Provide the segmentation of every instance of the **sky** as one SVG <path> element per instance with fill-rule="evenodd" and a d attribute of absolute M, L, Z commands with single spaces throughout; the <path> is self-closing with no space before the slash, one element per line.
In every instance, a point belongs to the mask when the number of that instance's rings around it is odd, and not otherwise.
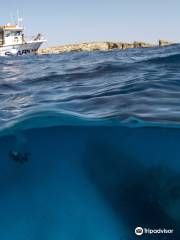
<path fill-rule="evenodd" d="M 0 0 L 1 17 L 0 26 L 11 21 L 11 14 L 16 18 L 17 8 L 24 21 L 26 35 L 34 35 L 39 32 L 43 34 L 48 41 L 46 45 L 49 46 L 84 42 L 101 41 L 118 41 L 129 42 L 138 41 L 157 42 L 158 39 L 165 39 L 177 42 L 180 42 L 180 0 L 95 0 L 30 0 L 32 1 L 22 0 L 4 1 Z"/>

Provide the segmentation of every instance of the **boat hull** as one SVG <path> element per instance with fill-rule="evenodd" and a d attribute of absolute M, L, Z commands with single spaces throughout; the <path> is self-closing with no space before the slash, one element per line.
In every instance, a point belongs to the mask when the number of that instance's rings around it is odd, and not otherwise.
<path fill-rule="evenodd" d="M 37 53 L 36 52 L 44 41 L 29 41 L 29 42 L 21 44 L 11 45 L 5 45 L 1 47 L 0 48 L 0 56 L 17 55 L 21 55 L 33 53 Z"/>

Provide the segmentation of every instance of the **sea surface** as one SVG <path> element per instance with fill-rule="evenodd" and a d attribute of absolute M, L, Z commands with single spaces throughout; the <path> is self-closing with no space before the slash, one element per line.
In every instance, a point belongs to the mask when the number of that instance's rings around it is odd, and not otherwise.
<path fill-rule="evenodd" d="M 180 240 L 180 44 L 170 46 L 159 48 L 116 50 L 104 52 L 76 52 L 54 55 L 7 57 L 0 58 L 0 240 L 128 240 L 145 239 Z M 144 233 L 141 237 L 135 234 L 135 227 L 140 227 L 150 229 L 173 230 L 173 233 L 149 234 Z"/>

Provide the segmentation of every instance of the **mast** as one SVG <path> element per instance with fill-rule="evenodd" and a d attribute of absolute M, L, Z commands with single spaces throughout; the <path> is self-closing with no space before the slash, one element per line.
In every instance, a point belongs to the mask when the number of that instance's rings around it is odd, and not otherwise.
<path fill-rule="evenodd" d="M 22 24 L 23 20 L 20 16 L 19 14 L 19 10 L 17 8 L 17 24 L 19 27 L 23 27 Z"/>

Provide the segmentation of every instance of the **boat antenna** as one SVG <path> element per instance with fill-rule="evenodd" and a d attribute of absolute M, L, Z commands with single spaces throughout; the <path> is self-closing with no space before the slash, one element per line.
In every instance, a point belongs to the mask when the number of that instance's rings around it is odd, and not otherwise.
<path fill-rule="evenodd" d="M 21 27 L 22 25 L 23 19 L 19 17 L 19 10 L 17 8 L 17 25 Z"/>

